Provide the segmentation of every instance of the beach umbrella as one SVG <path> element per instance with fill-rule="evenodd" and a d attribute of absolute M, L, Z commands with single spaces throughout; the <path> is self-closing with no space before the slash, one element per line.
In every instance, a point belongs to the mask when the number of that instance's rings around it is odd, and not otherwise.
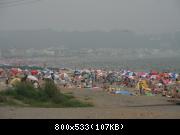
<path fill-rule="evenodd" d="M 59 75 L 55 74 L 54 73 L 54 78 L 57 80 L 60 78 Z"/>
<path fill-rule="evenodd" d="M 48 72 L 51 74 L 55 73 L 51 70 Z"/>
<path fill-rule="evenodd" d="M 87 74 L 82 75 L 85 79 L 89 79 L 90 78 L 90 74 L 86 73 Z"/>
<path fill-rule="evenodd" d="M 133 72 L 130 72 L 129 76 L 135 76 L 137 75 Z"/>
<path fill-rule="evenodd" d="M 41 71 L 44 73 L 45 73 L 45 74 L 50 72 L 50 70 L 46 68 L 45 69 Z"/>
<path fill-rule="evenodd" d="M 102 74 L 104 73 L 101 72 L 97 73 L 98 78 L 99 77 L 102 77 L 104 75 Z"/>
<path fill-rule="evenodd" d="M 114 82 L 118 80 L 118 77 L 113 73 L 111 73 L 107 75 L 106 79 L 111 82 Z"/>
<path fill-rule="evenodd" d="M 37 75 L 38 73 L 38 71 L 36 70 L 31 70 L 31 75 Z"/>
<path fill-rule="evenodd" d="M 164 73 L 164 77 L 169 77 L 169 74 L 168 73 Z"/>
<path fill-rule="evenodd" d="M 156 79 L 157 77 L 157 75 L 151 75 L 150 79 L 151 78 L 152 79 Z"/>
<path fill-rule="evenodd" d="M 163 79 L 163 83 L 167 85 L 169 84 L 170 80 L 167 79 Z"/>
<path fill-rule="evenodd" d="M 38 79 L 34 76 L 30 75 L 26 78 L 33 81 L 38 81 Z"/>
<path fill-rule="evenodd" d="M 47 79 L 52 79 L 51 75 L 45 75 L 44 78 Z"/>
<path fill-rule="evenodd" d="M 139 76 L 143 76 L 147 74 L 144 72 L 138 72 L 137 75 Z"/>
<path fill-rule="evenodd" d="M 60 76 L 61 79 L 64 80 L 69 80 L 69 78 L 68 74 L 64 73 L 61 73 Z"/>
<path fill-rule="evenodd" d="M 179 74 L 175 73 L 175 78 L 178 78 L 179 76 Z"/>
<path fill-rule="evenodd" d="M 87 70 L 82 72 L 82 76 L 86 78 L 89 78 L 91 73 L 89 73 L 91 72 Z"/>
<path fill-rule="evenodd" d="M 126 72 L 124 72 L 120 75 L 125 76 L 126 74 Z"/>
<path fill-rule="evenodd" d="M 17 68 L 13 68 L 10 70 L 13 75 L 16 75 L 18 73 L 18 69 Z"/>
<path fill-rule="evenodd" d="M 90 74 L 91 73 L 90 70 L 86 69 L 82 72 L 89 73 Z"/>
<path fill-rule="evenodd" d="M 19 68 L 17 68 L 18 73 L 21 73 L 23 70 Z"/>
<path fill-rule="evenodd" d="M 151 71 L 150 74 L 153 75 L 158 75 L 158 72 L 156 71 Z"/>
<path fill-rule="evenodd" d="M 133 72 L 128 72 L 124 75 L 129 76 L 135 76 L 137 75 Z"/>
<path fill-rule="evenodd" d="M 169 75 L 171 78 L 176 79 L 176 73 L 169 73 Z"/>
<path fill-rule="evenodd" d="M 79 70 L 75 70 L 77 71 L 74 71 L 74 75 L 81 75 L 81 72 Z"/>
<path fill-rule="evenodd" d="M 64 73 L 64 79 L 67 81 L 71 80 L 70 79 L 67 73 Z"/>
<path fill-rule="evenodd" d="M 134 79 L 134 76 L 129 76 L 130 79 Z"/>
<path fill-rule="evenodd" d="M 2 69 L 0 69 L 0 75 L 5 71 Z"/>

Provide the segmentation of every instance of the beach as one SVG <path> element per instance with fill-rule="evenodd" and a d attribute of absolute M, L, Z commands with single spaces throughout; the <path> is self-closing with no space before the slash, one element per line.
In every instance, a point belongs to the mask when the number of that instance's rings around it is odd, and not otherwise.
<path fill-rule="evenodd" d="M 42 108 L 24 107 L 14 107 L 6 106 L 7 107 L 0 106 L 0 119 L 180 119 L 180 106 L 173 103 L 174 102 L 168 102 L 168 97 L 156 96 L 138 96 L 114 95 L 110 94 L 101 90 L 81 89 L 63 89 L 62 92 L 65 93 L 71 93 L 77 98 L 81 100 L 90 102 L 94 104 L 94 107 L 74 108 Z"/>

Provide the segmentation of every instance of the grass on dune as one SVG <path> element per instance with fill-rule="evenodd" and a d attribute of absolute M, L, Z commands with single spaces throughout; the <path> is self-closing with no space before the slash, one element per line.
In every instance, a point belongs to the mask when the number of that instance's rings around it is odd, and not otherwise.
<path fill-rule="evenodd" d="M 10 88 L 0 93 L 0 105 L 6 105 L 21 106 L 40 107 L 89 107 L 93 106 L 91 103 L 83 102 L 76 99 L 71 95 L 69 94 L 64 94 L 60 92 L 60 91 L 53 82 L 53 81 L 48 80 L 47 82 L 47 79 L 43 87 L 38 89 L 35 89 L 32 84 L 26 83 L 18 83 L 14 88 Z"/>

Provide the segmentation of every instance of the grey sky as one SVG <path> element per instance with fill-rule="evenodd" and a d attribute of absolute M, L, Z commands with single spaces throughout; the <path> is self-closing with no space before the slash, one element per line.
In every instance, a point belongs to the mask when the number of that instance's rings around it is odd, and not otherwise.
<path fill-rule="evenodd" d="M 123 29 L 127 29 L 134 30 L 138 32 L 156 33 L 163 32 L 172 32 L 176 30 L 180 30 L 180 4 L 179 0 L 42 0 L 39 2 L 26 4 L 12 7 L 0 8 L 0 30 L 4 30 L 41 29 L 49 29 L 47 28 L 58 30 L 77 30 L 81 31 L 94 30 L 102 30 Z M 15 1 L 13 0 L 0 0 L 0 2 L 5 1 Z M 32 1 L 28 0 L 26 1 Z"/>

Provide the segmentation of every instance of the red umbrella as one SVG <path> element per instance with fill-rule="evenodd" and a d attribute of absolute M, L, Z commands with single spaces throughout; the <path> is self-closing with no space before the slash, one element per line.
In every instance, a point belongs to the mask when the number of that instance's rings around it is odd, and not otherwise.
<path fill-rule="evenodd" d="M 161 78 L 161 76 L 159 75 L 157 75 L 157 80 L 160 80 Z"/>
<path fill-rule="evenodd" d="M 164 73 L 164 77 L 169 77 L 169 74 L 168 73 Z"/>
<path fill-rule="evenodd" d="M 31 75 L 37 75 L 38 73 L 38 71 L 36 70 L 31 70 Z"/>
<path fill-rule="evenodd" d="M 158 72 L 156 71 L 151 71 L 151 75 L 158 75 Z"/>
<path fill-rule="evenodd" d="M 5 71 L 2 69 L 0 69 L 0 75 Z"/>
<path fill-rule="evenodd" d="M 16 68 L 12 68 L 11 71 L 12 76 L 13 75 L 17 75 L 18 73 L 18 69 Z"/>
<path fill-rule="evenodd" d="M 144 72 L 138 72 L 137 75 L 140 76 L 146 75 L 146 73 Z"/>

